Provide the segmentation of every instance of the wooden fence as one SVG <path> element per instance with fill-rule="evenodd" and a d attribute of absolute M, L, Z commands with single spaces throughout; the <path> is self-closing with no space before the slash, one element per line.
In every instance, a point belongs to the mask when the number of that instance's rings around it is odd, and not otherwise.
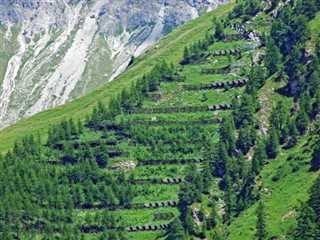
<path fill-rule="evenodd" d="M 132 114 L 146 114 L 165 113 L 170 113 L 189 112 L 200 112 L 216 110 L 224 110 L 231 109 L 232 106 L 229 104 L 217 104 L 219 105 L 207 106 L 187 106 L 181 107 L 153 108 L 140 108 L 134 109 L 129 112 Z"/>
<path fill-rule="evenodd" d="M 221 82 L 208 84 L 190 85 L 184 85 L 182 86 L 183 90 L 188 91 L 206 90 L 211 89 L 216 89 L 230 87 L 240 87 L 244 85 L 249 81 L 245 79 L 240 79 L 238 80 L 234 80 L 225 82 Z"/>
<path fill-rule="evenodd" d="M 181 159 L 163 160 L 140 160 L 138 161 L 138 165 L 151 165 L 170 164 L 184 164 L 197 163 L 201 163 L 205 160 L 202 158 L 196 158 L 194 159 Z"/>

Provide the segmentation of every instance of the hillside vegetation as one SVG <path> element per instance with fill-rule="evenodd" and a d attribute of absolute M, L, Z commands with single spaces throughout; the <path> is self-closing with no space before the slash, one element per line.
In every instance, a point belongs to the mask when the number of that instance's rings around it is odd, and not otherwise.
<path fill-rule="evenodd" d="M 4 152 L 13 146 L 14 142 L 25 135 L 32 134 L 37 134 L 39 131 L 42 136 L 47 135 L 47 130 L 50 125 L 55 123 L 64 118 L 74 117 L 84 120 L 86 116 L 92 112 L 92 108 L 96 105 L 99 100 L 107 104 L 110 98 L 117 95 L 124 88 L 128 88 L 131 83 L 135 81 L 159 62 L 163 60 L 170 62 L 177 62 L 182 58 L 184 46 L 188 45 L 202 38 L 202 33 L 207 31 L 211 27 L 211 23 L 213 16 L 219 17 L 232 9 L 233 3 L 222 6 L 213 12 L 207 13 L 195 20 L 177 28 L 175 31 L 167 36 L 145 53 L 141 55 L 131 67 L 115 80 L 96 90 L 84 97 L 77 100 L 50 110 L 42 112 L 30 118 L 23 120 L 16 124 L 5 129 L 0 132 L 1 145 L 0 146 L 0 151 Z"/>
<path fill-rule="evenodd" d="M 293 1 L 285 4 L 281 1 L 264 2 L 249 0 L 227 5 L 177 29 L 136 60 L 122 76 L 84 98 L 59 108 L 42 113 L 2 132 L 2 136 L 7 138 L 1 150 L 12 149 L 0 159 L 0 219 L 1 239 L 163 239 L 169 240 L 202 239 L 317 239 L 320 232 L 319 194 L 320 144 L 320 95 L 318 38 L 308 36 L 316 23 L 320 6 L 316 1 Z M 311 56 L 306 50 L 312 45 L 315 53 Z M 258 24 L 267 20 L 272 20 L 269 26 Z M 24 129 L 39 122 L 34 129 Z"/>

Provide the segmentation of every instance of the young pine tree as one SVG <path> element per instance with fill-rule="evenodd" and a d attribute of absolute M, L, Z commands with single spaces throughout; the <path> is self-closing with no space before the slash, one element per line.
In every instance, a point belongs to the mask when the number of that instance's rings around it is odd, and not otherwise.
<path fill-rule="evenodd" d="M 298 115 L 295 122 L 296 124 L 297 129 L 299 130 L 300 134 L 305 134 L 308 128 L 308 123 L 309 125 L 310 120 L 308 115 L 304 109 L 300 109 L 298 113 Z"/>
<path fill-rule="evenodd" d="M 220 20 L 216 19 L 214 20 L 215 24 L 215 32 L 214 34 L 215 38 L 221 40 L 223 38 L 224 34 L 224 30 L 223 25 Z"/>
<path fill-rule="evenodd" d="M 254 177 L 255 176 L 259 174 L 265 161 L 267 160 L 267 156 L 265 148 L 265 145 L 263 141 L 261 141 L 257 146 L 255 149 L 252 161 L 252 166 L 251 170 Z"/>
<path fill-rule="evenodd" d="M 319 136 L 315 144 L 312 157 L 311 164 L 311 170 L 314 171 L 318 171 L 320 168 L 320 138 Z"/>
<path fill-rule="evenodd" d="M 292 121 L 289 124 L 289 135 L 290 137 L 288 143 L 288 147 L 292 147 L 296 145 L 298 140 L 299 133 L 295 123 L 296 122 Z"/>
<path fill-rule="evenodd" d="M 268 157 L 273 159 L 276 158 L 277 155 L 279 151 L 279 146 L 280 146 L 278 133 L 276 131 L 275 127 L 271 125 L 270 131 L 269 132 L 269 136 L 267 140 L 266 147 L 266 152 Z"/>
<path fill-rule="evenodd" d="M 265 214 L 264 206 L 260 200 L 257 210 L 257 222 L 256 227 L 257 233 L 256 231 L 256 236 L 258 240 L 265 240 L 267 237 L 266 227 Z"/>
<path fill-rule="evenodd" d="M 311 188 L 310 194 L 310 198 L 307 203 L 304 204 L 301 209 L 298 219 L 298 225 L 294 233 L 294 239 L 299 240 L 307 240 L 312 239 L 316 240 L 319 239 L 320 233 L 320 176 L 318 176 L 318 177 L 315 181 L 315 182 Z"/>
<path fill-rule="evenodd" d="M 172 223 L 172 224 L 169 231 L 168 238 L 166 239 L 171 240 L 184 240 L 186 239 L 185 232 L 182 225 L 181 220 L 180 222 L 179 218 L 176 218 Z"/>
<path fill-rule="evenodd" d="M 278 47 L 276 46 L 275 42 L 272 37 L 269 37 L 267 41 L 266 47 L 266 51 L 265 64 L 267 68 L 270 75 L 272 75 L 278 71 L 282 68 L 281 63 L 282 56 L 280 51 Z"/>

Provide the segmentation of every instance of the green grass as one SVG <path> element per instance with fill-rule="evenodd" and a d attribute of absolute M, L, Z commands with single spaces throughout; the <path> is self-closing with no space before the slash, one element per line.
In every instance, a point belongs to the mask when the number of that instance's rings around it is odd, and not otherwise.
<path fill-rule="evenodd" d="M 146 100 L 143 105 L 148 108 L 155 107 L 169 107 L 178 106 L 176 107 L 183 106 L 199 106 L 214 105 L 226 103 L 231 103 L 231 99 L 237 96 L 244 88 L 240 89 L 233 88 L 228 91 L 224 89 L 212 90 L 190 91 L 171 92 L 162 95 L 162 97 L 157 101 Z"/>
<path fill-rule="evenodd" d="M 123 88 L 127 88 L 145 73 L 149 72 L 155 64 L 164 60 L 171 62 L 178 62 L 182 60 L 184 47 L 203 38 L 205 33 L 212 27 L 212 20 L 213 16 L 220 17 L 232 9 L 235 3 L 232 3 L 221 6 L 217 10 L 205 14 L 197 19 L 186 24 L 180 27 L 157 43 L 158 47 L 153 47 L 136 59 L 136 61 L 126 72 L 122 74 L 115 80 L 92 92 L 84 97 L 77 100 L 53 109 L 42 112 L 30 118 L 25 119 L 18 123 L 5 129 L 0 132 L 0 152 L 4 152 L 11 148 L 14 142 L 24 136 L 30 134 L 35 134 L 39 132 L 44 139 L 46 135 L 48 127 L 63 118 L 73 117 L 74 118 L 85 119 L 86 115 L 90 114 L 93 108 L 99 100 L 108 103 L 111 97 L 117 95 Z"/>
<path fill-rule="evenodd" d="M 216 42 L 209 47 L 209 51 L 226 50 L 238 49 L 243 47 L 247 46 L 248 42 L 247 40 L 239 40 L 239 41 L 221 42 Z"/>
<path fill-rule="evenodd" d="M 186 175 L 187 171 L 188 165 L 161 165 L 159 166 L 141 166 L 135 169 L 133 173 L 134 178 L 137 179 L 149 179 L 150 175 L 157 179 L 166 178 L 180 177 L 184 177 Z"/>
<path fill-rule="evenodd" d="M 167 223 L 171 221 L 170 219 L 168 220 L 155 220 L 155 214 L 160 213 L 173 213 L 176 218 L 179 214 L 179 210 L 177 208 L 167 207 L 166 208 L 150 209 L 125 210 L 118 210 L 114 212 L 115 217 L 117 218 L 121 226 L 131 226 L 152 225 L 158 225 Z"/>
<path fill-rule="evenodd" d="M 169 207 L 162 207 L 164 208 L 146 209 L 135 209 L 125 210 L 121 209 L 117 210 L 111 212 L 117 221 L 118 226 L 123 227 L 135 226 L 148 225 L 158 225 L 170 222 L 172 219 L 164 220 L 155 220 L 155 214 L 160 213 L 173 213 L 175 217 L 179 216 L 179 211 L 177 208 Z M 85 211 L 79 211 L 77 214 L 77 222 L 84 224 L 89 214 L 93 217 L 98 213 L 105 210 L 87 210 Z"/>
<path fill-rule="evenodd" d="M 178 201 L 178 197 L 177 194 L 179 191 L 179 186 L 177 185 L 171 185 L 159 184 L 155 185 L 151 184 L 147 184 L 143 185 L 136 185 L 134 186 L 134 190 L 137 194 L 137 196 L 133 199 L 132 203 L 143 203 L 167 201 Z M 157 177 L 155 176 L 150 176 L 153 177 Z"/>
<path fill-rule="evenodd" d="M 319 12 L 316 16 L 309 24 L 310 31 L 311 35 L 311 39 L 308 43 L 308 47 L 314 52 L 315 52 L 315 46 L 317 42 L 318 40 L 319 42 L 320 30 L 320 14 Z"/>
<path fill-rule="evenodd" d="M 309 162 L 311 158 L 311 154 L 310 150 L 312 142 L 307 135 L 301 139 L 296 147 L 283 151 L 277 159 L 272 161 L 266 165 L 258 178 L 258 185 L 260 189 L 262 200 L 265 205 L 268 214 L 266 218 L 268 237 L 274 236 L 278 239 L 281 238 L 285 239 L 296 224 L 296 216 L 295 211 L 299 211 L 300 201 L 305 202 L 308 198 L 308 190 L 319 173 L 310 173 L 309 170 L 310 167 Z M 230 225 L 229 230 L 230 234 L 228 239 L 254 239 L 256 220 L 256 209 L 257 203 L 245 211 Z M 278 177 L 280 179 L 275 181 Z M 293 215 L 289 216 L 291 212 Z"/>
<path fill-rule="evenodd" d="M 139 232 L 135 232 L 125 233 L 125 237 L 126 236 L 128 240 L 164 240 L 166 239 L 165 234 L 166 236 L 166 231 L 162 230 L 163 231 L 153 231 Z"/>

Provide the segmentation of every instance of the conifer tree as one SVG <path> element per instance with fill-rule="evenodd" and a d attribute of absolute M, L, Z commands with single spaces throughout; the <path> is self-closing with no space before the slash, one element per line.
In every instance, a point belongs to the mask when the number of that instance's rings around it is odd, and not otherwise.
<path fill-rule="evenodd" d="M 183 53 L 183 57 L 186 61 L 187 60 L 191 57 L 191 52 L 189 47 L 185 47 Z"/>
<path fill-rule="evenodd" d="M 294 121 L 290 121 L 289 128 L 289 135 L 290 137 L 288 143 L 288 147 L 292 147 L 295 146 L 298 140 L 299 133 L 295 123 Z"/>
<path fill-rule="evenodd" d="M 263 141 L 261 141 L 257 146 L 255 149 L 252 161 L 252 173 L 253 175 L 257 175 L 259 174 L 261 170 L 263 165 L 267 159 L 267 153 L 266 155 L 265 145 Z"/>
<path fill-rule="evenodd" d="M 210 215 L 207 219 L 206 221 L 207 223 L 207 229 L 210 230 L 214 228 L 216 226 L 217 222 L 218 215 L 216 211 L 216 210 L 215 206 L 216 207 L 214 202 L 212 202 L 211 210 Z"/>
<path fill-rule="evenodd" d="M 298 114 L 295 122 L 296 124 L 297 129 L 299 130 L 300 134 L 305 134 L 307 130 L 310 119 L 309 119 L 308 115 L 305 110 L 300 108 L 300 111 L 299 109 Z"/>
<path fill-rule="evenodd" d="M 310 190 L 310 198 L 308 202 L 308 203 L 314 210 L 317 216 L 318 229 L 320 232 L 320 174 L 316 179 Z"/>
<path fill-rule="evenodd" d="M 317 92 L 319 92 L 320 90 L 320 76 L 319 71 L 314 71 L 310 78 L 310 88 L 309 86 L 310 91 L 310 95 L 313 97 L 315 97 Z"/>
<path fill-rule="evenodd" d="M 215 32 L 214 34 L 215 38 L 221 40 L 223 38 L 224 34 L 224 30 L 223 25 L 220 20 L 216 19 L 214 20 L 215 24 Z"/>
<path fill-rule="evenodd" d="M 263 203 L 260 201 L 258 205 L 257 212 L 257 219 L 256 230 L 257 228 L 256 236 L 258 240 L 265 240 L 267 238 L 266 225 L 264 207 Z"/>
<path fill-rule="evenodd" d="M 267 41 L 266 50 L 265 64 L 268 70 L 270 75 L 272 75 L 281 69 L 281 57 L 282 59 L 281 53 L 279 49 L 276 45 L 275 42 L 272 37 L 269 37 Z"/>
<path fill-rule="evenodd" d="M 312 239 L 317 240 L 320 235 L 320 176 L 318 176 L 310 190 L 310 198 L 307 203 L 304 204 L 301 209 L 298 219 L 298 225 L 294 233 L 294 239 L 301 240 L 307 240 Z"/>
<path fill-rule="evenodd" d="M 320 137 L 318 137 L 317 141 L 315 143 L 313 152 L 312 156 L 311 165 L 311 170 L 314 171 L 318 171 L 320 168 Z"/>
<path fill-rule="evenodd" d="M 82 134 L 84 131 L 84 127 L 82 122 L 79 118 L 77 124 L 79 134 Z"/>
<path fill-rule="evenodd" d="M 267 140 L 266 147 L 266 152 L 268 157 L 274 159 L 277 155 L 279 151 L 279 137 L 276 131 L 275 126 L 274 128 L 271 124 L 271 127 L 269 131 L 269 136 Z"/>
<path fill-rule="evenodd" d="M 175 218 L 177 219 L 174 219 L 170 228 L 169 233 L 167 239 L 170 240 L 185 240 L 186 238 L 185 234 L 181 221 L 180 222 L 179 218 Z"/>
<path fill-rule="evenodd" d="M 235 206 L 234 189 L 233 189 L 231 177 L 228 175 L 227 174 L 226 181 L 226 187 L 224 201 L 225 199 L 225 209 L 224 220 L 225 222 L 229 222 L 233 216 L 233 211 Z"/>
<path fill-rule="evenodd" d="M 247 153 L 254 144 L 256 138 L 255 129 L 250 125 L 249 125 L 247 120 L 246 119 L 243 123 L 243 125 L 240 129 L 239 132 L 239 136 L 237 144 L 238 148 L 245 154 Z"/>

